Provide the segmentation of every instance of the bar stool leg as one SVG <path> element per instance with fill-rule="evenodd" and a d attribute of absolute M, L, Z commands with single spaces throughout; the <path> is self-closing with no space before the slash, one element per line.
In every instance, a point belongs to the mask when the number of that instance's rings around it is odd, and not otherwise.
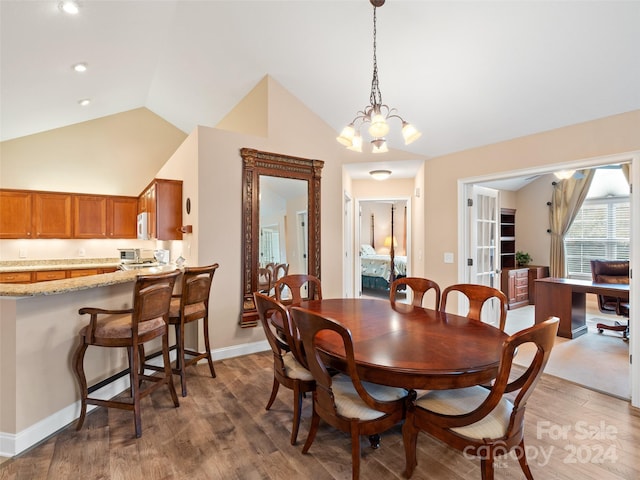
<path fill-rule="evenodd" d="M 208 314 L 203 319 L 203 324 L 204 336 L 206 352 L 206 357 L 208 361 L 210 372 L 212 377 L 216 379 L 216 375 L 212 359 L 211 352 L 209 333 L 208 324 L 209 324 L 208 319 Z"/>
<path fill-rule="evenodd" d="M 76 426 L 76 430 L 80 430 L 82 428 L 86 415 L 87 405 L 88 389 L 83 366 L 84 356 L 88 346 L 83 340 L 76 350 L 73 362 L 75 373 L 77 377 L 80 389 L 81 401 L 81 411 Z"/>

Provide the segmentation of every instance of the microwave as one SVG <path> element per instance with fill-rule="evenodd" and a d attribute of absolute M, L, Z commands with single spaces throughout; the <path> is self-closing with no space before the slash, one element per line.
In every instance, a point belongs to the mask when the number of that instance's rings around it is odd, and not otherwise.
<path fill-rule="evenodd" d="M 142 240 L 150 240 L 149 231 L 149 212 L 142 212 L 137 215 L 137 239 Z"/>
<path fill-rule="evenodd" d="M 140 249 L 132 248 L 126 248 L 124 249 L 119 249 L 120 257 L 120 264 L 139 263 L 140 261 Z"/>

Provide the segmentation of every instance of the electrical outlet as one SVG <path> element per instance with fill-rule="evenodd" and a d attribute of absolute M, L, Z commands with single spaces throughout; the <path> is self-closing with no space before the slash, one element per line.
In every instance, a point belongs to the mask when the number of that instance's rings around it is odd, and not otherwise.
<path fill-rule="evenodd" d="M 25 248 L 19 248 L 19 258 L 26 258 L 27 256 L 27 249 Z"/>
<path fill-rule="evenodd" d="M 83 257 L 86 255 L 85 249 L 83 248 L 79 248 L 78 252 L 78 256 Z"/>
<path fill-rule="evenodd" d="M 444 263 L 454 263 L 454 254 L 450 252 L 445 252 L 444 255 Z"/>

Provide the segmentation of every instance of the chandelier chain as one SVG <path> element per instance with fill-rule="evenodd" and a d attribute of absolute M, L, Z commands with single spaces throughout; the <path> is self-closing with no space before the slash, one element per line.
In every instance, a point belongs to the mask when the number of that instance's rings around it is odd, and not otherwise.
<path fill-rule="evenodd" d="M 382 101 L 381 92 L 379 88 L 376 49 L 377 44 L 376 39 L 377 34 L 376 23 L 376 13 L 377 7 L 374 6 L 373 17 L 373 76 L 372 80 L 370 98 L 370 102 L 372 106 L 377 106 L 382 105 Z"/>

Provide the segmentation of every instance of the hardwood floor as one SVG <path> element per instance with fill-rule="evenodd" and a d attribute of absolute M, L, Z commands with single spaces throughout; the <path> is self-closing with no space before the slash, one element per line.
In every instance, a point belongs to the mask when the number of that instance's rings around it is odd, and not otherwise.
<path fill-rule="evenodd" d="M 142 438 L 135 440 L 132 413 L 100 407 L 89 414 L 81 432 L 70 425 L 36 447 L 0 465 L 0 480 L 72 479 L 243 479 L 348 479 L 351 475 L 350 438 L 323 423 L 308 454 L 302 455 L 301 450 L 309 426 L 311 398 L 305 399 L 298 445 L 289 444 L 292 419 L 292 391 L 281 389 L 271 411 L 264 410 L 272 385 L 272 354 L 265 352 L 216 362 L 217 379 L 211 378 L 206 364 L 188 368 L 189 396 L 180 398 L 181 406 L 174 409 L 169 396 L 163 389 L 144 399 L 142 409 Z M 551 376 L 543 376 L 527 405 L 525 438 L 532 471 L 537 480 L 558 479 L 566 480 L 583 479 L 611 480 L 640 478 L 640 413 L 627 402 L 589 390 Z M 480 479 L 479 461 L 449 449 L 424 433 L 418 439 L 418 466 L 412 478 L 448 480 Z M 403 479 L 404 455 L 400 425 L 382 435 L 382 447 L 377 450 L 369 449 L 367 439 L 362 439 L 361 479 Z M 524 478 L 516 459 L 508 457 L 496 467 L 496 480 Z"/>

